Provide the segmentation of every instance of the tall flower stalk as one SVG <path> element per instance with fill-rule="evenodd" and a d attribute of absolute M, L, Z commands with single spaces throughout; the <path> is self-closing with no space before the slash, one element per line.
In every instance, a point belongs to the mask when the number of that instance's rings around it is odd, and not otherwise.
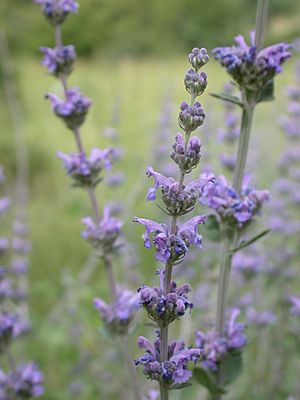
<path fill-rule="evenodd" d="M 190 183 L 185 184 L 185 177 L 198 165 L 201 155 L 201 140 L 195 136 L 191 137 L 192 132 L 203 124 L 205 116 L 204 111 L 200 103 L 194 100 L 203 93 L 207 85 L 207 76 L 205 72 L 198 72 L 209 60 L 206 50 L 195 48 L 188 57 L 192 67 L 187 73 L 184 80 L 185 86 L 191 97 L 189 103 L 183 102 L 180 107 L 179 124 L 185 134 L 178 133 L 170 156 L 179 168 L 179 177 L 178 181 L 154 171 L 153 167 L 148 167 L 147 172 L 148 177 L 153 177 L 156 185 L 148 190 L 147 201 L 152 201 L 156 199 L 156 192 L 160 189 L 165 212 L 171 217 L 169 226 L 146 219 L 134 217 L 134 221 L 143 225 L 147 231 L 143 234 L 145 248 L 155 247 L 156 252 L 155 259 L 164 264 L 164 268 L 158 271 L 160 278 L 160 285 L 154 287 L 142 286 L 139 290 L 140 302 L 157 328 L 158 339 L 153 343 L 144 337 L 139 337 L 138 342 L 139 347 L 145 349 L 146 353 L 136 361 L 136 365 L 142 365 L 148 378 L 159 382 L 161 400 L 168 400 L 170 390 L 184 388 L 192 374 L 188 369 L 188 361 L 196 362 L 200 356 L 200 349 L 185 348 L 183 341 L 169 343 L 169 327 L 172 322 L 184 315 L 186 311 L 192 309 L 192 304 L 188 299 L 188 294 L 192 288 L 187 284 L 178 287 L 172 276 L 174 266 L 180 264 L 192 244 L 201 248 L 202 238 L 198 232 L 198 226 L 206 221 L 205 215 L 196 216 L 179 226 L 179 218 L 193 210 L 198 200 L 202 200 L 206 189 L 213 181 L 213 176 L 205 174 Z"/>
<path fill-rule="evenodd" d="M 281 64 L 290 56 L 289 45 L 282 43 L 262 49 L 268 9 L 268 0 L 258 0 L 256 30 L 251 35 L 252 44 L 248 46 L 241 35 L 236 37 L 237 45 L 232 47 L 216 48 L 213 52 L 215 57 L 227 71 L 239 88 L 241 93 L 240 102 L 235 98 L 226 98 L 230 101 L 239 103 L 242 108 L 242 117 L 236 164 L 234 170 L 234 174 L 232 188 L 236 195 L 244 201 L 249 197 L 248 193 L 249 189 L 245 186 L 245 171 L 254 111 L 260 101 L 269 100 L 275 75 L 281 72 Z M 217 331 L 220 337 L 224 334 L 225 320 L 232 256 L 237 247 L 240 240 L 255 213 L 259 210 L 263 201 L 267 199 L 267 195 L 259 196 L 257 208 L 246 210 L 253 215 L 245 220 L 239 220 L 237 225 L 231 221 L 223 219 L 221 224 L 222 230 L 222 248 L 218 287 L 216 326 Z M 223 384 L 222 365 L 219 370 L 218 383 Z M 222 395 L 217 395 L 215 399 L 220 399 Z"/>
<path fill-rule="evenodd" d="M 91 105 L 91 101 L 80 93 L 79 88 L 69 88 L 68 83 L 68 77 L 72 71 L 76 56 L 75 46 L 71 45 L 64 46 L 62 38 L 62 25 L 69 13 L 77 13 L 79 5 L 76 0 L 33 0 L 41 5 L 42 11 L 46 18 L 54 28 L 55 48 L 40 48 L 44 55 L 43 64 L 51 74 L 60 80 L 64 95 L 63 100 L 53 94 L 48 94 L 47 98 L 51 101 L 53 112 L 60 118 L 73 133 L 78 153 L 68 154 L 59 151 L 58 156 L 62 161 L 68 174 L 72 179 L 74 187 L 79 187 L 87 191 L 93 216 L 84 218 L 82 222 L 85 226 L 82 236 L 94 249 L 97 255 L 103 262 L 108 284 L 112 304 L 108 304 L 98 297 L 94 301 L 94 306 L 98 310 L 107 330 L 123 343 L 124 357 L 130 374 L 130 378 L 136 400 L 140 400 L 140 391 L 136 380 L 135 371 L 128 352 L 128 346 L 126 342 L 130 325 L 139 306 L 136 294 L 117 285 L 113 268 L 113 257 L 120 245 L 122 222 L 113 216 L 109 207 L 104 206 L 102 211 L 98 204 L 95 188 L 102 181 L 104 170 L 109 169 L 114 158 L 114 149 L 103 149 L 93 148 L 89 157 L 82 142 L 80 129 L 85 120 L 86 116 Z"/>

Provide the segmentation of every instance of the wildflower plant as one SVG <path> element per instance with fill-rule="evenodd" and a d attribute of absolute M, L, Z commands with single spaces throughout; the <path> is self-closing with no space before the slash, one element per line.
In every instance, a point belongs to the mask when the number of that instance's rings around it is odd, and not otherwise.
<path fill-rule="evenodd" d="M 231 186 L 224 177 L 216 178 L 216 184 L 211 189 L 208 198 L 208 206 L 215 210 L 217 214 L 217 224 L 220 228 L 220 233 L 222 240 L 222 248 L 218 286 L 216 326 L 217 335 L 223 338 L 225 326 L 225 319 L 231 267 L 233 254 L 264 236 L 268 231 L 268 229 L 250 238 L 247 233 L 262 205 L 268 199 L 269 195 L 267 191 L 259 191 L 248 186 L 247 179 L 245 172 L 252 122 L 255 108 L 262 101 L 269 101 L 273 99 L 274 79 L 282 70 L 282 65 L 291 55 L 290 51 L 291 46 L 285 43 L 281 43 L 262 49 L 268 9 L 268 0 L 258 0 L 256 30 L 251 35 L 251 44 L 247 45 L 242 35 L 236 36 L 236 45 L 229 47 L 220 47 L 213 50 L 214 57 L 226 70 L 241 93 L 240 97 L 233 96 L 226 93 L 213 95 L 231 103 L 238 104 L 242 110 L 241 124 L 236 161 L 233 173 L 233 182 Z M 216 400 L 221 399 L 226 381 L 226 375 L 228 371 L 228 365 L 220 363 L 215 380 L 211 381 L 212 387 L 218 389 L 213 393 Z"/>
<path fill-rule="evenodd" d="M 80 128 L 84 123 L 92 103 L 90 99 L 81 93 L 79 87 L 68 87 L 68 78 L 73 70 L 76 54 L 75 49 L 73 45 L 64 46 L 62 39 L 62 25 L 69 14 L 78 12 L 78 1 L 72 0 L 33 0 L 41 6 L 42 11 L 49 23 L 54 27 L 55 37 L 55 48 L 42 47 L 41 50 L 44 56 L 42 63 L 47 69 L 50 74 L 60 80 L 63 91 L 63 99 L 52 93 L 47 94 L 46 98 L 50 100 L 54 114 L 61 119 L 73 134 L 77 148 L 75 153 L 67 154 L 59 151 L 58 156 L 62 161 L 67 173 L 73 181 L 73 186 L 84 189 L 88 194 L 93 212 L 93 216 L 87 216 L 82 221 L 85 226 L 82 236 L 91 246 L 104 264 L 110 290 L 111 305 L 98 298 L 94 300 L 94 305 L 99 311 L 102 319 L 108 331 L 125 342 L 122 342 L 134 392 L 135 398 L 140 399 L 139 389 L 136 382 L 135 371 L 128 355 L 126 340 L 130 326 L 138 307 L 138 301 L 136 295 L 121 287 L 117 286 L 112 265 L 113 257 L 119 250 L 121 243 L 122 229 L 123 222 L 113 216 L 108 205 L 101 211 L 97 200 L 96 189 L 103 180 L 106 170 L 110 168 L 111 163 L 116 156 L 113 149 L 105 149 L 93 148 L 89 157 L 85 150 L 81 137 Z"/>
<path fill-rule="evenodd" d="M 189 214 L 194 208 L 198 202 L 204 199 L 208 185 L 213 184 L 214 178 L 212 174 L 204 174 L 190 183 L 185 183 L 185 178 L 198 165 L 201 155 L 201 140 L 196 136 L 191 136 L 194 131 L 204 123 L 205 113 L 200 103 L 194 100 L 204 92 L 207 85 L 207 75 L 199 70 L 209 61 L 207 50 L 194 48 L 189 56 L 189 60 L 193 68 L 188 71 L 184 80 L 186 88 L 191 96 L 190 103 L 185 102 L 181 103 L 178 121 L 184 134 L 179 133 L 176 138 L 171 157 L 178 166 L 179 180 L 165 176 L 155 171 L 152 167 L 148 167 L 146 173 L 149 178 L 154 179 L 154 186 L 148 190 L 147 201 L 156 201 L 157 192 L 161 193 L 162 208 L 171 219 L 170 224 L 163 224 L 147 219 L 135 217 L 134 221 L 144 226 L 145 230 L 143 236 L 145 248 L 155 248 L 155 259 L 165 266 L 158 271 L 160 284 L 152 288 L 144 285 L 138 290 L 141 304 L 154 324 L 157 331 L 157 338 L 154 343 L 144 337 L 139 337 L 138 342 L 139 347 L 145 350 L 145 354 L 135 361 L 136 365 L 142 365 L 144 373 L 149 379 L 159 381 L 161 400 L 168 399 L 170 390 L 183 388 L 187 386 L 192 374 L 189 368 L 189 362 L 195 363 L 200 359 L 201 350 L 194 348 L 186 348 L 182 340 L 169 343 L 169 325 L 192 309 L 192 304 L 188 297 L 191 287 L 187 284 L 178 287 L 172 276 L 173 268 L 181 263 L 191 246 L 202 247 L 202 236 L 198 233 L 199 226 L 205 223 L 206 219 L 205 215 L 199 215 L 191 218 L 183 223 L 179 223 L 179 217 Z"/>

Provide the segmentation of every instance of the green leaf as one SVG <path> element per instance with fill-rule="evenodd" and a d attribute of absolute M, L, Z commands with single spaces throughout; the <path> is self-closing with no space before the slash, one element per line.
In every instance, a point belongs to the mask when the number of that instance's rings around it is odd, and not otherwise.
<path fill-rule="evenodd" d="M 193 371 L 193 375 L 196 380 L 199 384 L 203 386 L 212 394 L 222 394 L 226 393 L 226 390 L 217 383 L 216 376 L 212 371 L 202 368 L 195 368 Z"/>
<path fill-rule="evenodd" d="M 169 390 L 178 390 L 186 388 L 192 386 L 192 384 L 187 382 L 179 384 L 173 384 L 170 388 Z"/>
<path fill-rule="evenodd" d="M 275 99 L 274 94 L 274 79 L 268 81 L 262 90 L 259 98 L 257 102 L 267 102 L 272 101 Z"/>
<path fill-rule="evenodd" d="M 241 99 L 236 96 L 233 96 L 229 94 L 225 93 L 210 93 L 210 95 L 214 97 L 222 100 L 225 101 L 235 104 L 239 105 L 239 106 L 243 107 L 244 104 Z"/>
<path fill-rule="evenodd" d="M 212 214 L 210 215 L 209 215 L 206 222 L 202 227 L 203 236 L 212 242 L 220 242 L 221 240 L 221 233 L 220 224 L 216 216 Z"/>
<path fill-rule="evenodd" d="M 230 353 L 229 352 L 227 357 L 222 360 L 221 368 L 223 368 L 224 374 L 224 385 L 228 385 L 235 381 L 240 375 L 241 374 L 243 369 L 243 365 L 242 352 L 240 351 L 234 351 Z"/>
<path fill-rule="evenodd" d="M 232 251 L 232 253 L 234 253 L 246 247 L 247 247 L 258 240 L 267 235 L 270 231 L 270 229 L 269 229 L 262 231 L 262 232 L 248 240 L 244 240 L 239 243 L 237 247 L 235 247 Z"/>

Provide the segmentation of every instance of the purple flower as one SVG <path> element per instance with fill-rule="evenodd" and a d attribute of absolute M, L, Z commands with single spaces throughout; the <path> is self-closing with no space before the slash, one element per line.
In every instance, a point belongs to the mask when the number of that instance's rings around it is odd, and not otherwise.
<path fill-rule="evenodd" d="M 204 48 L 198 49 L 200 48 L 194 48 L 190 54 L 189 53 L 188 59 L 191 64 L 196 71 L 197 71 L 203 66 L 208 63 L 209 59 L 209 57 L 206 49 Z"/>
<path fill-rule="evenodd" d="M 144 374 L 150 379 L 161 382 L 171 388 L 173 384 L 179 384 L 187 382 L 191 378 L 192 374 L 188 369 L 188 362 L 191 361 L 196 363 L 200 357 L 201 351 L 193 348 L 189 349 L 186 349 L 183 341 L 172 342 L 168 347 L 168 360 L 161 362 L 160 359 L 160 340 L 158 339 L 152 344 L 147 338 L 140 336 L 138 339 L 138 347 L 145 350 L 145 354 L 136 360 L 135 361 L 135 365 L 142 365 Z"/>
<path fill-rule="evenodd" d="M 99 310 L 101 318 L 104 322 L 107 328 L 113 333 L 122 334 L 126 334 L 133 319 L 136 313 L 139 308 L 139 298 L 138 294 L 126 289 L 118 288 L 117 300 L 112 304 L 106 304 L 103 300 L 99 298 L 95 298 L 93 302 L 95 308 Z"/>
<path fill-rule="evenodd" d="M 205 115 L 204 111 L 200 103 L 196 102 L 194 105 L 190 105 L 184 101 L 184 102 L 181 103 L 179 117 L 179 124 L 182 129 L 187 133 L 189 134 L 200 126 L 204 123 Z"/>
<path fill-rule="evenodd" d="M 111 217 L 109 208 L 105 207 L 102 218 L 98 224 L 95 223 L 91 217 L 86 217 L 81 221 L 86 225 L 86 229 L 82 233 L 82 237 L 86 240 L 96 249 L 100 251 L 101 256 L 108 254 L 112 251 L 117 247 L 117 239 L 120 237 L 121 233 L 122 222 L 114 217 Z"/>
<path fill-rule="evenodd" d="M 13 391 L 15 398 L 22 400 L 29 399 L 33 397 L 39 397 L 44 394 L 43 382 L 44 378 L 43 375 L 35 363 L 31 362 L 32 363 L 18 365 L 15 371 L 11 372 L 8 376 L 8 384 L 9 390 Z"/>
<path fill-rule="evenodd" d="M 230 224 L 234 224 L 241 228 L 248 222 L 250 222 L 260 210 L 264 202 L 269 199 L 269 192 L 264 190 L 263 191 L 259 191 L 249 186 L 247 180 L 245 178 L 240 195 L 228 183 L 224 176 L 220 176 L 216 179 L 215 184 L 207 187 L 207 203 L 208 207 L 214 209 L 220 217 L 222 221 Z"/>
<path fill-rule="evenodd" d="M 240 86 L 250 90 L 256 90 L 261 89 L 271 80 L 279 73 L 283 71 L 281 66 L 291 55 L 289 50 L 291 46 L 285 43 L 280 43 L 266 48 L 258 52 L 254 44 L 254 32 L 251 33 L 251 46 L 247 45 L 242 35 L 238 35 L 235 39 L 237 45 L 230 47 L 221 47 L 213 49 L 213 55 L 227 71 Z"/>
<path fill-rule="evenodd" d="M 206 186 L 214 181 L 214 176 L 211 174 L 203 174 L 197 179 L 186 185 L 181 185 L 172 178 L 168 178 L 158 172 L 154 171 L 152 167 L 148 167 L 146 173 L 150 177 L 154 177 L 155 181 L 155 187 L 148 190 L 147 200 L 151 201 L 156 199 L 156 193 L 159 188 L 162 192 L 162 199 L 170 215 L 182 215 L 192 210 L 197 200 L 202 198 L 205 190 Z"/>
<path fill-rule="evenodd" d="M 67 96 L 66 100 L 62 100 L 57 97 L 58 96 L 51 94 L 46 95 L 51 101 L 53 110 L 56 115 L 64 120 L 67 126 L 71 129 L 77 128 L 83 124 L 89 108 L 91 104 L 91 100 L 86 97 L 81 95 L 78 88 L 72 88 L 67 90 Z"/>
<path fill-rule="evenodd" d="M 77 1 L 73 0 L 34 0 L 36 4 L 40 4 L 43 12 L 45 16 L 52 25 L 59 25 L 63 23 L 66 17 L 70 13 L 76 13 L 78 9 L 78 5 Z"/>
<path fill-rule="evenodd" d="M 300 317 L 300 298 L 293 295 L 290 295 L 288 298 L 289 303 L 290 301 L 291 306 L 290 310 L 290 314 L 294 316 Z"/>
<path fill-rule="evenodd" d="M 111 167 L 111 159 L 112 149 L 106 149 L 102 150 L 94 147 L 91 151 L 90 157 L 87 159 L 85 153 L 76 153 L 68 155 L 62 152 L 58 152 L 57 155 L 64 163 L 64 166 L 68 174 L 75 181 L 75 185 L 81 187 L 91 187 L 96 186 L 100 179 L 99 176 L 101 172 L 104 168 L 107 169 Z"/>
<path fill-rule="evenodd" d="M 237 252 L 234 256 L 232 262 L 232 268 L 234 269 L 245 276 L 245 278 L 252 278 L 256 274 L 261 271 L 262 271 L 266 264 L 266 259 L 263 255 L 247 254 L 243 253 L 245 252 Z"/>
<path fill-rule="evenodd" d="M 170 287 L 170 292 L 165 295 L 163 288 L 163 278 L 160 287 L 154 286 L 156 287 L 151 288 L 147 286 L 143 286 L 138 289 L 140 303 L 147 312 L 150 319 L 156 322 L 159 327 L 162 328 L 167 326 L 180 317 L 183 316 L 188 309 L 192 310 L 193 304 L 188 299 L 188 294 L 191 290 L 190 285 L 184 284 L 178 287 L 175 281 L 172 281 Z"/>
<path fill-rule="evenodd" d="M 230 155 L 222 153 L 220 155 L 220 160 L 222 165 L 229 170 L 232 171 L 234 170 L 236 163 L 236 156 L 234 155 Z"/>
<path fill-rule="evenodd" d="M 13 258 L 10 265 L 10 269 L 12 273 L 19 275 L 25 274 L 27 272 L 28 266 L 28 262 L 26 259 L 19 257 L 15 257 L 17 258 Z"/>
<path fill-rule="evenodd" d="M 42 63 L 48 70 L 52 74 L 57 77 L 63 76 L 65 77 L 69 75 L 72 71 L 73 65 L 75 61 L 76 57 L 76 53 L 75 48 L 73 45 L 61 46 L 53 48 L 42 47 L 40 51 L 44 54 L 44 58 Z"/>
<path fill-rule="evenodd" d="M 12 239 L 12 241 L 11 245 L 14 252 L 20 254 L 26 254 L 31 250 L 31 246 L 28 240 L 23 239 L 16 237 Z"/>
<path fill-rule="evenodd" d="M 179 165 L 182 173 L 188 173 L 192 171 L 198 164 L 200 160 L 201 156 L 201 149 L 202 145 L 201 141 L 198 137 L 194 136 L 189 139 L 185 149 L 185 141 L 182 134 L 178 133 L 176 136 L 176 141 L 173 145 L 173 150 L 171 154 L 171 157 L 175 163 Z"/>
<path fill-rule="evenodd" d="M 203 94 L 207 86 L 207 74 L 204 72 L 198 73 L 193 69 L 189 69 L 185 76 L 184 81 L 186 89 L 189 93 L 195 97 L 200 95 Z"/>
<path fill-rule="evenodd" d="M 236 308 L 235 308 L 231 310 L 231 311 L 228 323 L 225 329 L 225 334 L 227 341 L 227 349 L 230 350 L 234 350 L 243 348 L 247 343 L 247 337 L 246 337 L 244 332 L 245 328 L 245 324 L 235 322 L 237 318 L 240 314 L 240 310 Z"/>
<path fill-rule="evenodd" d="M 201 359 L 203 367 L 213 371 L 217 371 L 221 362 L 229 352 L 242 349 L 247 343 L 247 339 L 244 333 L 245 325 L 236 322 L 236 319 L 240 313 L 240 309 L 233 309 L 230 314 L 228 323 L 226 325 L 223 338 L 222 336 L 221 338 L 215 330 L 206 333 L 199 331 L 195 332 L 196 337 L 195 342 L 196 347 L 200 349 L 202 357 Z"/>
<path fill-rule="evenodd" d="M 191 244 L 201 248 L 202 238 L 198 233 L 198 225 L 205 223 L 206 219 L 205 215 L 200 215 L 191 219 L 185 223 L 179 228 L 177 227 L 176 234 L 171 234 L 169 228 L 164 224 L 160 224 L 151 220 L 134 217 L 134 222 L 137 222 L 145 226 L 146 231 L 143 236 L 145 248 L 150 248 L 154 246 L 156 250 L 156 259 L 163 263 L 167 262 L 170 258 L 175 261 L 183 257 Z"/>

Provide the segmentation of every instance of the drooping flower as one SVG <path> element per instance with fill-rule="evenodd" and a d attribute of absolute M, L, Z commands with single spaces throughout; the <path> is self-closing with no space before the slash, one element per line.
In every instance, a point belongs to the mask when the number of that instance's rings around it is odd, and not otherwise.
<path fill-rule="evenodd" d="M 134 317 L 136 313 L 139 308 L 139 298 L 138 294 L 126 289 L 118 288 L 117 299 L 114 303 L 110 304 L 105 303 L 101 298 L 95 298 L 93 302 L 96 309 L 99 310 L 101 318 L 110 332 L 120 334 L 126 334 Z"/>
<path fill-rule="evenodd" d="M 78 88 L 72 88 L 67 90 L 66 96 L 67 96 L 66 100 L 62 100 L 53 94 L 48 94 L 47 96 L 51 101 L 53 110 L 56 115 L 64 120 L 66 124 L 70 129 L 74 129 L 80 127 L 83 123 L 87 114 L 89 108 L 91 104 L 91 100 L 85 96 L 81 95 Z"/>
<path fill-rule="evenodd" d="M 99 223 L 95 223 L 91 217 L 87 217 L 82 220 L 86 227 L 86 228 L 82 233 L 82 237 L 90 243 L 95 249 L 99 250 L 101 255 L 110 254 L 118 245 L 117 241 L 121 234 L 121 228 L 123 224 L 121 221 L 115 218 L 110 215 L 110 209 L 106 206 L 103 212 L 103 216 Z"/>
<path fill-rule="evenodd" d="M 63 162 L 66 170 L 69 176 L 75 181 L 75 185 L 81 187 L 92 187 L 99 183 L 99 179 L 101 179 L 99 176 L 103 169 L 107 169 L 111 167 L 111 163 L 112 149 L 106 149 L 102 150 L 97 148 L 93 148 L 89 158 L 86 157 L 85 153 L 76 153 L 68 155 L 62 152 L 58 152 L 57 155 Z"/>
<path fill-rule="evenodd" d="M 44 54 L 44 58 L 42 63 L 48 70 L 52 74 L 57 77 L 64 76 L 68 76 L 72 71 L 73 65 L 75 61 L 76 57 L 76 53 L 75 48 L 72 44 L 67 46 L 61 46 L 53 48 L 42 47 L 40 51 Z"/>
<path fill-rule="evenodd" d="M 231 47 L 219 47 L 214 49 L 213 52 L 215 59 L 219 61 L 222 66 L 226 68 L 228 74 L 243 88 L 251 90 L 256 90 L 261 89 L 265 86 L 267 82 L 271 80 L 283 70 L 281 66 L 290 56 L 291 58 L 290 45 L 285 43 L 281 43 L 265 48 L 258 52 L 254 44 L 255 35 L 253 31 L 251 34 L 251 46 L 247 45 L 242 34 L 235 37 L 236 45 Z"/>
<path fill-rule="evenodd" d="M 138 289 L 140 302 L 147 312 L 150 319 L 156 322 L 160 328 L 167 326 L 180 317 L 183 316 L 188 309 L 192 310 L 193 304 L 188 299 L 188 294 L 191 290 L 190 285 L 184 284 L 178 287 L 175 281 L 171 281 L 170 290 L 168 294 L 164 294 L 162 283 L 160 287 L 156 286 L 152 288 L 147 286 L 143 286 Z"/>
<path fill-rule="evenodd" d="M 151 220 L 135 217 L 133 221 L 144 225 L 146 232 L 143 234 L 144 244 L 146 248 L 150 248 L 154 246 L 156 250 L 156 259 L 163 263 L 167 262 L 170 258 L 175 261 L 183 257 L 191 244 L 201 248 L 202 238 L 198 231 L 198 225 L 206 222 L 206 216 L 200 215 L 189 220 L 178 228 L 176 234 L 171 234 L 167 225 L 158 223 Z"/>
<path fill-rule="evenodd" d="M 53 25 L 59 25 L 63 23 L 66 17 L 70 13 L 76 13 L 78 9 L 78 4 L 76 0 L 33 0 L 38 4 L 40 4 L 42 9 L 43 13 L 49 22 Z"/>
<path fill-rule="evenodd" d="M 185 345 L 183 341 L 173 342 L 168 346 L 168 360 L 163 362 L 160 361 L 160 339 L 157 339 L 153 344 L 146 338 L 141 335 L 138 339 L 138 347 L 145 350 L 145 354 L 136 360 L 135 361 L 135 365 L 142 365 L 144 374 L 150 379 L 158 381 L 163 383 L 171 388 L 173 384 L 181 384 L 186 382 L 192 377 L 192 372 L 188 368 L 188 363 L 191 361 L 196 363 L 200 357 L 201 351 L 193 348 L 189 349 L 185 348 Z"/>

